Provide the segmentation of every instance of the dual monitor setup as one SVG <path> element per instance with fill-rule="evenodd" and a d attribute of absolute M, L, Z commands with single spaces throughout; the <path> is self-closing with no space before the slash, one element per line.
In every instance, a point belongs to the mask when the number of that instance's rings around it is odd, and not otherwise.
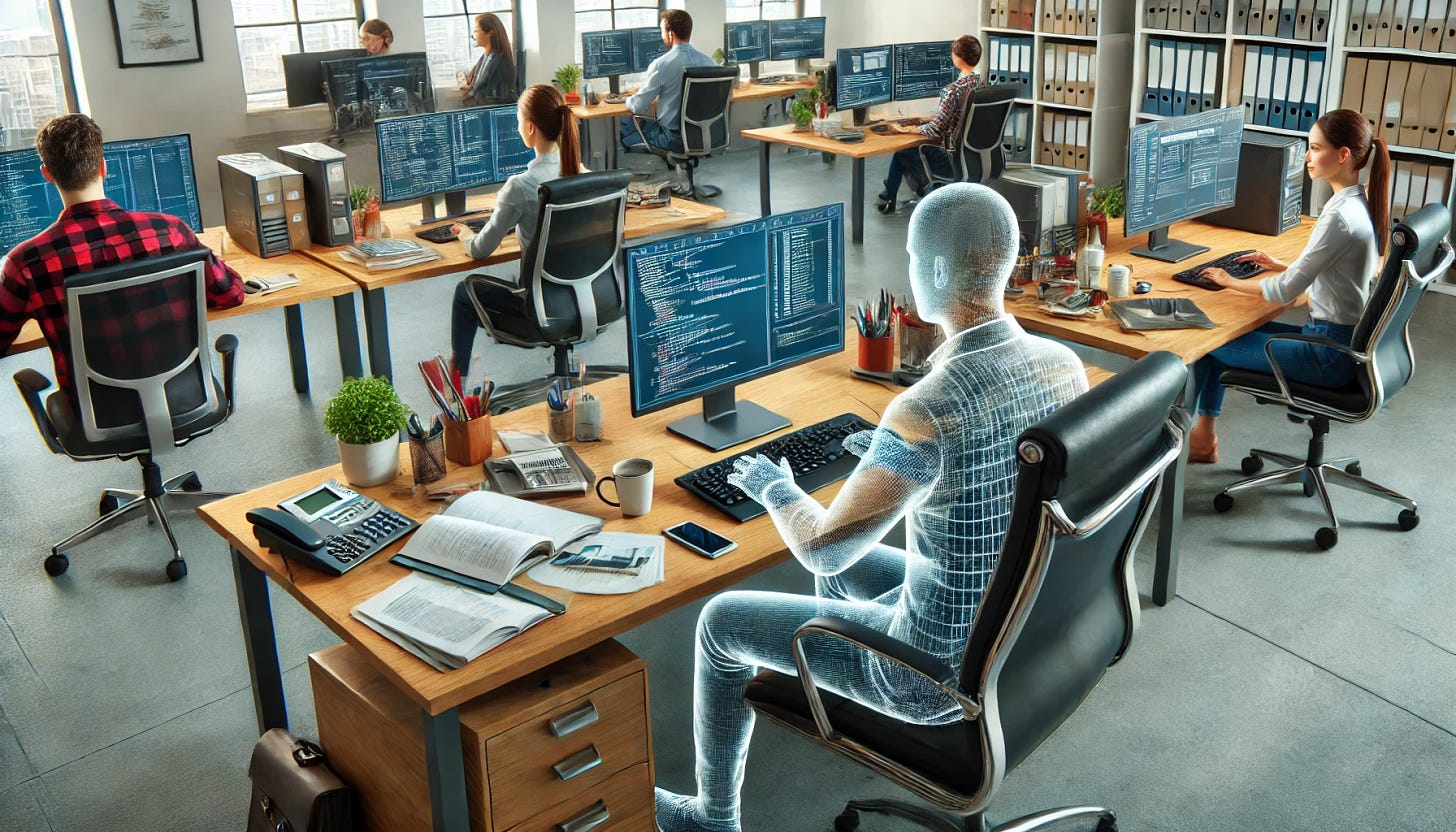
<path fill-rule="evenodd" d="M 835 69 L 835 107 L 840 110 L 853 110 L 856 124 L 863 123 L 866 107 L 898 100 L 934 98 L 959 76 L 952 60 L 952 41 L 939 41 L 871 46 L 837 50 Z"/>
<path fill-rule="evenodd" d="M 466 189 L 500 183 L 525 169 L 535 155 L 519 136 L 515 105 L 454 110 L 388 119 L 375 123 L 381 186 L 380 201 L 386 203 L 421 199 L 424 218 L 434 219 L 434 196 L 444 194 L 446 217 L 465 213 Z"/>
<path fill-rule="evenodd" d="M 425 52 L 403 53 L 381 56 L 371 56 L 361 49 L 344 49 L 327 52 L 313 52 L 283 55 L 283 65 L 288 107 L 296 107 L 322 103 L 329 105 L 336 133 L 345 133 L 365 128 L 379 119 L 435 112 L 434 89 Z"/>
<path fill-rule="evenodd" d="M 823 58 L 825 54 L 826 17 L 812 17 L 810 18 L 746 21 L 726 23 L 724 29 L 724 52 L 728 61 L 737 64 L 749 63 L 751 77 L 759 77 L 759 62 Z"/>
<path fill-rule="evenodd" d="M 645 73 L 651 62 L 667 51 L 659 27 L 641 27 L 629 29 L 602 30 L 582 33 L 583 77 L 587 79 L 608 78 L 610 93 L 619 93 L 619 75 Z"/>

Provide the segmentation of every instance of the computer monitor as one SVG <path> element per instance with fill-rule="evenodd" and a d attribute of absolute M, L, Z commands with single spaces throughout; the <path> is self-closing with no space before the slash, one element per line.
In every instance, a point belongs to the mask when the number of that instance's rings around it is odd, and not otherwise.
<path fill-rule="evenodd" d="M 769 22 L 761 20 L 744 22 L 726 23 L 724 27 L 724 51 L 729 62 L 740 64 L 752 64 L 769 59 Z"/>
<path fill-rule="evenodd" d="M 633 30 L 623 29 L 619 30 L 606 30 L 582 33 L 583 77 L 588 79 L 599 78 L 610 78 L 631 72 L 633 64 Z"/>
<path fill-rule="evenodd" d="M 825 57 L 825 43 L 826 17 L 813 17 L 769 21 L 769 60 L 793 60 Z"/>
<path fill-rule="evenodd" d="M 668 48 L 662 39 L 661 29 L 657 27 L 642 27 L 631 30 L 633 38 L 633 49 L 632 72 L 637 73 L 646 72 L 649 66 L 654 60 L 667 52 Z"/>
<path fill-rule="evenodd" d="M 862 123 L 864 119 L 864 108 L 875 104 L 888 103 L 893 99 L 894 83 L 893 46 L 886 45 L 837 50 L 836 67 L 836 107 L 841 110 L 853 109 L 855 123 Z"/>
<path fill-rule="evenodd" d="M 189 135 L 183 134 L 156 138 L 106 142 L 102 148 L 107 170 L 104 185 L 105 195 L 127 210 L 172 214 L 200 233 L 202 225 Z M 64 207 L 54 186 L 41 176 L 39 152 L 30 148 L 0 153 L 0 255 L 51 225 Z"/>
<path fill-rule="evenodd" d="M 425 218 L 434 218 L 434 195 L 445 194 L 447 216 L 465 212 L 465 190 L 505 181 L 509 176 L 524 171 L 535 153 L 522 142 L 518 131 L 515 105 L 466 109 L 383 120 L 375 123 L 381 184 L 380 200 L 387 203 L 421 198 L 426 206 Z"/>
<path fill-rule="evenodd" d="M 1124 234 L 1128 237 L 1145 232 L 1149 234 L 1148 246 L 1131 249 L 1133 254 L 1174 263 L 1210 249 L 1168 238 L 1169 226 L 1174 222 L 1194 218 L 1234 204 L 1245 109 L 1235 106 L 1135 125 L 1129 134 Z"/>
<path fill-rule="evenodd" d="M 403 53 L 394 55 L 351 58 L 320 62 L 331 105 L 335 113 L 335 127 L 340 133 L 361 129 L 379 119 L 435 112 L 433 85 L 425 53 Z"/>
<path fill-rule="evenodd" d="M 893 96 L 895 100 L 907 100 L 938 97 L 944 88 L 956 80 L 958 73 L 952 61 L 952 42 L 947 41 L 895 44 L 893 53 L 894 79 Z"/>
<path fill-rule="evenodd" d="M 789 425 L 791 421 L 749 401 L 736 401 L 734 386 L 845 348 L 845 319 L 842 203 L 809 210 L 769 216 L 721 229 L 696 232 L 629 248 L 625 250 L 631 409 L 635 417 L 701 397 L 704 412 L 671 422 L 668 429 L 717 451 Z"/>
<path fill-rule="evenodd" d="M 287 54 L 282 56 L 283 70 L 287 95 L 287 107 L 296 107 L 327 103 L 322 62 L 367 56 L 367 51 L 361 48 Z"/>

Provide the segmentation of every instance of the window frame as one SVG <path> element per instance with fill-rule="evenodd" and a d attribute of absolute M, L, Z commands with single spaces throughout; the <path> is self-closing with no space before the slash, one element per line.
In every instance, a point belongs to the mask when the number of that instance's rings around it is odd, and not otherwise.
<path fill-rule="evenodd" d="M 805 17 L 805 0 L 794 0 L 795 14 L 790 18 L 777 18 L 780 19 L 801 19 Z M 757 14 L 755 17 L 747 18 L 748 21 L 769 19 L 763 16 L 763 7 L 765 2 L 770 2 L 774 0 L 755 0 L 757 7 Z M 725 22 L 727 18 L 728 0 L 724 0 Z"/>
<path fill-rule="evenodd" d="M 305 54 L 309 51 L 306 47 L 303 31 L 303 26 L 337 22 L 350 19 L 344 17 L 326 18 L 318 20 L 301 21 L 298 6 L 299 0 L 287 0 L 292 12 L 292 20 L 263 23 L 237 24 L 235 15 L 233 24 L 234 42 L 238 42 L 238 34 L 241 30 L 268 28 L 291 25 L 294 29 L 300 52 L 283 54 Z M 248 90 L 247 85 L 247 78 L 244 72 L 243 79 L 243 89 L 246 112 L 261 112 L 277 109 L 288 109 L 269 106 L 254 106 L 249 99 L 252 96 L 285 92 L 287 88 L 256 90 Z M 354 13 L 352 19 L 356 27 L 361 26 L 367 18 L 363 0 L 350 0 Z M 240 43 L 237 49 L 241 73 L 245 62 Z M 230 13 L 232 0 L 229 0 Z"/>
<path fill-rule="evenodd" d="M 509 4 L 509 10 L 512 20 L 512 24 L 510 36 L 514 47 L 517 84 L 519 88 L 524 89 L 523 80 L 526 76 L 526 52 L 523 41 L 523 28 L 521 7 L 522 0 L 502 0 Z M 457 17 L 465 18 L 467 32 L 474 32 L 474 17 L 480 13 L 468 11 L 468 0 L 448 0 L 457 4 L 460 10 L 444 14 L 422 14 L 421 21 L 446 20 Z M 472 40 L 471 50 L 476 48 Z M 492 10 L 493 14 L 499 10 Z"/>
<path fill-rule="evenodd" d="M 605 11 L 610 16 L 610 24 L 606 30 L 614 30 L 620 28 L 617 24 L 618 0 L 610 0 L 610 9 L 590 9 L 584 10 L 576 8 L 576 0 L 573 0 L 573 31 L 574 35 L 573 54 L 577 64 L 582 66 L 582 57 L 576 55 L 581 48 L 581 35 L 588 31 L 604 31 L 600 29 L 582 29 L 576 24 L 581 14 L 599 14 Z M 668 5 L 668 0 L 656 0 L 656 20 L 660 20 L 661 13 L 673 7 Z M 635 86 L 641 74 L 625 74 L 620 77 L 620 83 Z M 647 5 L 626 6 L 623 10 L 641 10 L 651 8 Z"/>
<path fill-rule="evenodd" d="M 61 98 L 57 115 L 80 112 L 79 90 L 76 80 L 64 10 L 59 0 L 47 0 L 46 11 L 56 51 L 39 54 L 28 54 L 15 56 L 23 58 L 54 58 L 59 77 Z M 0 151 L 18 149 L 24 146 L 15 142 L 4 125 L 0 123 Z M 42 125 L 35 125 L 27 139 L 33 139 L 34 134 Z"/>

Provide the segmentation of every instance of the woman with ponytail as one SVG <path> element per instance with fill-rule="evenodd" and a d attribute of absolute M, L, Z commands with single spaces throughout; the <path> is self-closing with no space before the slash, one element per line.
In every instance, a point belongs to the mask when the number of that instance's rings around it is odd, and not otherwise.
<path fill-rule="evenodd" d="M 1197 421 L 1189 437 L 1191 462 L 1217 462 L 1216 424 L 1225 391 L 1218 378 L 1225 369 L 1270 370 L 1265 347 L 1271 336 L 1302 333 L 1348 345 L 1368 299 L 1370 284 L 1386 246 L 1389 230 L 1389 180 L 1391 164 L 1386 144 L 1359 112 L 1341 108 L 1322 115 L 1310 130 L 1305 163 L 1311 179 L 1326 179 L 1335 192 L 1322 211 L 1303 253 L 1288 265 L 1259 250 L 1238 258 L 1277 273 L 1259 280 L 1237 280 L 1218 268 L 1205 269 L 1203 274 L 1225 288 L 1261 296 L 1268 302 L 1284 305 L 1308 291 L 1309 320 L 1302 326 L 1272 322 L 1208 354 L 1193 365 Z M 1353 380 L 1354 367 L 1349 357 L 1329 348 L 1305 342 L 1282 340 L 1273 343 L 1273 355 L 1286 379 L 1326 387 L 1340 387 Z M 1370 167 L 1368 191 L 1359 184 L 1359 170 Z"/>
<path fill-rule="evenodd" d="M 476 259 L 488 257 L 513 228 L 523 253 L 537 234 L 538 186 L 549 181 L 586 172 L 579 159 L 579 136 L 576 118 L 558 90 L 547 83 L 530 86 L 520 97 L 517 108 L 519 133 L 524 144 L 534 150 L 535 157 L 522 172 L 511 176 L 498 192 L 495 208 L 487 224 L 477 234 L 458 222 L 450 229 L 463 244 L 467 253 Z M 468 369 L 475 333 L 481 324 L 463 281 L 457 287 L 453 301 L 451 335 L 454 369 L 463 374 Z M 498 297 L 485 293 L 479 299 L 487 308 L 512 309 L 512 299 Z"/>

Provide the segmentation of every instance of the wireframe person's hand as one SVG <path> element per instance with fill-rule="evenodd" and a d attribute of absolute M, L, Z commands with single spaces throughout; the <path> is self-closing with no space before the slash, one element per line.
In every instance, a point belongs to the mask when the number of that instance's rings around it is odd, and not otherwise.
<path fill-rule="evenodd" d="M 845 451 L 859 457 L 863 457 L 869 449 L 874 435 L 874 430 L 862 430 L 845 437 L 841 442 Z"/>
<path fill-rule="evenodd" d="M 735 460 L 733 473 L 728 475 L 727 482 L 741 490 L 751 498 L 761 503 L 763 496 L 773 484 L 787 480 L 792 482 L 793 474 L 786 460 L 780 460 L 777 464 L 761 454 L 756 454 L 753 458 L 743 457 Z"/>

